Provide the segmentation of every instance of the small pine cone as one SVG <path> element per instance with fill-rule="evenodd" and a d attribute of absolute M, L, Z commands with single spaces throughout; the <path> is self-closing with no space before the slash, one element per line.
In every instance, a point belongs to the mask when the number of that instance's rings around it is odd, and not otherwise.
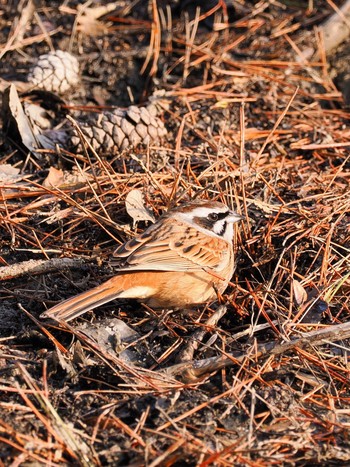
<path fill-rule="evenodd" d="M 82 121 L 78 121 L 81 130 L 96 152 L 115 153 L 119 150 L 125 149 L 129 147 L 134 147 L 140 144 L 147 144 L 158 141 L 168 133 L 163 123 L 154 111 L 155 107 L 152 103 L 150 107 L 137 107 L 133 105 L 129 107 L 125 110 L 117 109 L 112 112 L 104 112 L 98 115 L 97 118 Z M 72 136 L 72 144 L 80 148 L 80 140 L 78 136 Z"/>
<path fill-rule="evenodd" d="M 32 84 L 37 88 L 56 93 L 61 94 L 66 92 L 73 87 L 79 85 L 79 63 L 77 59 L 66 51 L 58 50 L 40 56 L 36 64 L 32 68 L 28 76 L 28 82 Z"/>

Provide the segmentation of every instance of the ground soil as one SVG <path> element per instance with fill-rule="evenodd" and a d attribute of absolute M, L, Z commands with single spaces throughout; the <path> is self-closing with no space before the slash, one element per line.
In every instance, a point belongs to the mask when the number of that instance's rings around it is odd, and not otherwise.
<path fill-rule="evenodd" d="M 350 393 L 349 336 L 345 331 L 350 313 L 350 187 L 348 87 L 347 83 L 349 52 L 344 44 L 328 58 L 322 54 L 322 40 L 315 29 L 333 12 L 330 2 L 222 2 L 214 13 L 216 2 L 115 2 L 115 8 L 91 27 L 78 22 L 80 2 L 38 2 L 19 43 L 12 39 L 21 13 L 16 2 L 0 0 L 1 86 L 26 80 L 30 69 L 40 55 L 54 49 L 68 50 L 80 60 L 81 83 L 64 96 L 20 94 L 21 99 L 39 99 L 58 126 L 67 114 L 74 117 L 132 105 L 145 105 L 156 91 L 163 91 L 167 104 L 159 116 L 167 129 L 167 136 L 154 144 L 108 153 L 79 152 L 66 147 L 33 155 L 3 118 L 0 134 L 0 258 L 2 268 L 23 267 L 0 271 L 0 462 L 4 465 L 226 466 L 237 465 L 347 465 L 350 461 L 349 434 Z M 38 318 L 45 309 L 110 277 L 109 257 L 117 245 L 146 228 L 147 222 L 134 223 L 125 208 L 125 198 L 133 188 L 142 191 L 147 208 L 157 217 L 170 206 L 196 198 L 222 199 L 245 216 L 234 240 L 238 267 L 222 300 L 227 312 L 213 325 L 207 321 L 219 308 L 218 302 L 187 310 L 154 310 L 132 301 L 112 302 L 62 327 Z M 65 184 L 47 188 L 45 181 L 53 167 L 65 175 Z M 55 261 L 48 269 L 33 270 L 29 260 Z M 4 166 L 19 170 L 6 179 Z M 196 18 L 193 3 L 202 6 L 202 16 Z"/>

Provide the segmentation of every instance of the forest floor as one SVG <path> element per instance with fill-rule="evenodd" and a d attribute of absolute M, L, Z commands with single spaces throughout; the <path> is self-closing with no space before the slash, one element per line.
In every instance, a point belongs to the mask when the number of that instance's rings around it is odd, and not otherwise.
<path fill-rule="evenodd" d="M 5 97 L 7 85 L 15 83 L 21 103 L 40 103 L 57 129 L 70 116 L 77 120 L 119 107 L 144 106 L 153 96 L 161 96 L 165 103 L 159 115 L 168 133 L 146 145 L 128 146 L 122 150 L 76 149 L 64 145 L 30 151 L 16 130 L 4 96 L 0 142 L 0 321 L 0 465 L 230 466 L 235 465 L 350 465 L 350 134 L 345 71 L 349 60 L 347 44 L 327 57 L 319 27 L 334 11 L 331 2 L 286 1 L 234 2 L 180 2 L 119 0 L 102 6 L 112 7 L 99 17 L 94 1 L 82 8 L 81 2 L 36 1 L 36 9 L 23 20 L 23 10 L 30 2 L 0 2 L 1 89 Z M 213 303 L 187 310 L 155 310 L 132 301 L 113 301 L 67 324 L 57 325 L 38 317 L 46 308 L 102 282 L 113 274 L 107 261 L 117 246 L 150 225 L 144 218 L 137 222 L 126 211 L 126 197 L 141 191 L 146 209 L 156 218 L 170 207 L 195 198 L 216 199 L 226 202 L 245 217 L 235 236 L 237 267 L 221 304 Z M 40 55 L 59 49 L 71 52 L 80 62 L 80 82 L 63 95 L 20 88 Z M 204 7 L 198 16 L 194 3 Z"/>

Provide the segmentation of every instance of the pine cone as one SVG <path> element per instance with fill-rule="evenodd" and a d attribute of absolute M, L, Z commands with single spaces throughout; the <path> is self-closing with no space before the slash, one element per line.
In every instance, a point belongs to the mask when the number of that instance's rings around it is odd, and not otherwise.
<path fill-rule="evenodd" d="M 157 141 L 166 135 L 167 131 L 159 117 L 157 117 L 158 111 L 158 106 L 152 102 L 149 106 L 140 108 L 133 105 L 129 107 L 125 110 L 117 109 L 112 112 L 104 112 L 98 115 L 96 118 L 82 121 L 78 120 L 81 130 L 96 152 L 107 152 L 112 153 L 130 147 L 134 147 L 140 144 L 148 144 Z M 72 136 L 72 144 L 79 147 L 80 141 L 78 136 Z"/>
<path fill-rule="evenodd" d="M 66 92 L 73 87 L 79 84 L 79 63 L 77 59 L 66 51 L 58 50 L 40 56 L 35 66 L 33 66 L 28 76 L 28 82 L 32 84 L 37 88 L 52 92 L 61 94 Z"/>

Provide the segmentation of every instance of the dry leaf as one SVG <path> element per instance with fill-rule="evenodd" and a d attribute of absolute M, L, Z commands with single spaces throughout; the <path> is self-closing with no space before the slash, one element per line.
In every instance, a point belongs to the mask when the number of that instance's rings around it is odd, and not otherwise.
<path fill-rule="evenodd" d="M 292 283 L 293 289 L 294 299 L 298 306 L 300 306 L 305 303 L 308 299 L 308 295 L 305 289 L 301 284 L 300 282 L 294 279 L 293 279 Z"/>
<path fill-rule="evenodd" d="M 133 219 L 134 223 L 141 221 L 151 221 L 153 224 L 155 221 L 155 219 L 151 212 L 145 207 L 142 193 L 139 189 L 135 189 L 130 191 L 126 197 L 125 203 L 127 212 Z"/>
<path fill-rule="evenodd" d="M 147 367 L 147 365 L 153 363 L 153 359 L 144 341 L 136 331 L 121 320 L 116 318 L 106 319 L 93 323 L 85 322 L 77 328 L 90 339 L 94 340 L 103 352 L 112 356 L 116 355 L 122 360 L 139 367 Z"/>
<path fill-rule="evenodd" d="M 21 15 L 15 29 L 13 38 L 15 44 L 21 43 L 27 30 L 30 23 L 34 15 L 36 8 L 34 2 L 31 0 L 29 0 L 26 6 L 23 6 L 23 2 L 21 2 L 20 11 Z"/>
<path fill-rule="evenodd" d="M 52 125 L 53 115 L 50 117 L 49 112 L 39 105 L 33 103 L 27 102 L 23 102 L 23 109 L 27 117 L 34 128 L 38 127 L 40 130 L 44 130 L 51 129 Z"/>
<path fill-rule="evenodd" d="M 78 29 L 85 34 L 90 35 L 96 36 L 100 35 L 105 34 L 108 29 L 109 23 L 107 24 L 97 20 L 99 18 L 115 10 L 119 6 L 117 2 L 115 2 L 104 6 L 92 7 L 87 7 L 83 5 L 78 6 L 79 14 L 77 18 Z"/>
<path fill-rule="evenodd" d="M 17 181 L 22 178 L 19 174 L 20 170 L 21 169 L 11 166 L 13 165 L 7 164 L 3 164 L 1 165 L 0 166 L 0 182 L 8 183 L 12 183 Z"/>
<path fill-rule="evenodd" d="M 64 183 L 64 174 L 62 170 L 54 168 L 55 167 L 50 167 L 48 176 L 46 178 L 43 182 L 43 186 L 48 188 L 53 187 L 58 187 Z"/>
<path fill-rule="evenodd" d="M 56 223 L 74 214 L 74 208 L 70 207 L 65 209 L 61 209 L 56 211 L 53 210 L 49 212 L 44 220 L 39 222 L 40 223 L 44 222 L 48 224 L 48 225 Z"/>
<path fill-rule="evenodd" d="M 7 120 L 9 124 L 14 124 L 18 131 L 25 147 L 30 151 L 35 154 L 35 150 L 39 148 L 33 128 L 24 112 L 23 108 L 17 93 L 16 87 L 12 84 L 6 90 L 4 94 L 3 105 L 4 110 L 6 115 L 5 120 Z"/>

